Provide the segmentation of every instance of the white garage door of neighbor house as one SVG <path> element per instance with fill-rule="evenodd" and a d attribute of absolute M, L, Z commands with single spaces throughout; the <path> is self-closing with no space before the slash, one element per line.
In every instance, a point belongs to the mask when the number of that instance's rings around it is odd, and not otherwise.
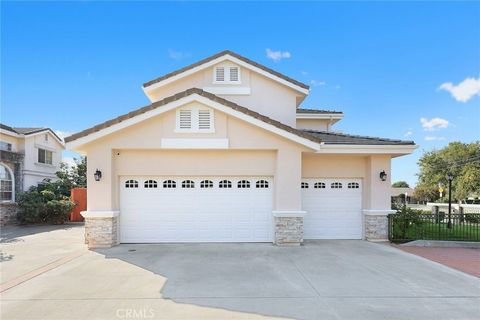
<path fill-rule="evenodd" d="M 359 179 L 319 179 L 302 179 L 302 190 L 303 208 L 307 213 L 304 220 L 304 239 L 362 239 L 362 181 Z"/>
<path fill-rule="evenodd" d="M 273 189 L 273 179 L 268 177 L 181 177 L 129 176 L 120 178 L 120 238 L 123 243 L 191 242 L 271 242 L 273 238 L 273 219 L 272 215 Z"/>

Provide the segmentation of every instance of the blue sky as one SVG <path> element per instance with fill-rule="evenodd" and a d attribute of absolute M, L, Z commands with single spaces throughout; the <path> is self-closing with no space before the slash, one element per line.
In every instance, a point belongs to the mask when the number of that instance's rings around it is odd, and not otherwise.
<path fill-rule="evenodd" d="M 1 2 L 1 122 L 13 126 L 47 126 L 59 131 L 73 133 L 148 104 L 141 88 L 142 83 L 225 49 L 230 49 L 312 86 L 311 93 L 302 107 L 344 110 L 345 117 L 335 128 L 347 133 L 413 140 L 421 146 L 414 154 L 393 160 L 393 180 L 416 181 L 417 161 L 423 151 L 441 147 L 452 141 L 470 142 L 480 138 L 480 2 L 344 2 L 299 3 L 143 2 Z M 276 60 L 267 56 L 267 48 L 284 57 Z"/>

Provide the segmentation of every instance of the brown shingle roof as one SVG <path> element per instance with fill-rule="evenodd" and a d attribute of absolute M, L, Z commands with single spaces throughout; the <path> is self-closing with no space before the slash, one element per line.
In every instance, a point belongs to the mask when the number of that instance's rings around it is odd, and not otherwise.
<path fill-rule="evenodd" d="M 416 144 L 412 141 L 408 141 L 389 139 L 376 137 L 353 135 L 331 132 L 311 130 L 301 130 L 316 137 L 324 143 L 327 144 L 342 144 L 365 145 L 412 145 Z"/>
<path fill-rule="evenodd" d="M 225 99 L 197 88 L 192 88 L 185 91 L 181 92 L 149 105 L 100 124 L 72 135 L 65 138 L 65 142 L 70 142 L 86 136 L 136 116 L 163 106 L 167 104 L 193 94 L 197 94 L 226 106 L 279 128 L 296 135 L 309 140 L 320 143 L 321 141 L 316 137 L 301 130 L 296 129 L 256 112 Z"/>
<path fill-rule="evenodd" d="M 293 79 L 276 71 L 249 59 L 229 50 L 225 50 L 192 64 L 180 69 L 167 74 L 163 76 L 147 82 L 143 84 L 144 89 L 145 88 L 152 85 L 189 70 L 213 60 L 220 57 L 228 54 L 244 62 L 254 66 L 272 74 L 285 80 L 291 83 L 301 87 L 305 89 L 309 89 L 309 86 L 303 83 Z"/>
<path fill-rule="evenodd" d="M 296 113 L 299 114 L 343 114 L 343 112 L 337 111 L 326 110 L 312 109 L 301 108 L 297 108 L 297 109 Z"/>

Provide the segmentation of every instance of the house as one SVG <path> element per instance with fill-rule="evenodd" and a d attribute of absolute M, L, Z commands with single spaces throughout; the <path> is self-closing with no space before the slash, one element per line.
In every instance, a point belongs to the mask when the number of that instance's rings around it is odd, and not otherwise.
<path fill-rule="evenodd" d="M 120 243 L 204 242 L 271 242 L 281 245 L 299 245 L 306 239 L 387 239 L 387 214 L 390 213 L 391 158 L 411 153 L 417 147 L 413 142 L 335 133 L 331 128 L 343 118 L 343 112 L 304 109 L 299 106 L 309 93 L 309 86 L 230 51 L 224 51 L 186 67 L 145 83 L 143 89 L 151 104 L 67 137 L 67 148 L 88 156 L 88 208 L 83 214 L 86 220 L 86 240 L 90 247 L 110 246 Z"/>
<path fill-rule="evenodd" d="M 16 195 L 20 192 L 28 190 L 31 186 L 35 186 L 44 181 L 57 178 L 55 174 L 59 169 L 64 147 L 64 141 L 59 137 L 49 128 L 13 128 L 4 124 L 0 124 L 0 207 L 0 221 L 2 225 L 12 220 L 16 214 Z"/>
<path fill-rule="evenodd" d="M 391 187 L 391 191 L 392 203 L 402 204 L 409 203 L 407 204 L 413 203 L 416 201 L 413 197 L 414 189 L 409 187 Z"/>

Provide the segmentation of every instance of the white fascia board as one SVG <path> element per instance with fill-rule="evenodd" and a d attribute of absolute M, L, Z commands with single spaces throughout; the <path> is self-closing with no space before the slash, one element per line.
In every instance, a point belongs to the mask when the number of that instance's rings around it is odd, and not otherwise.
<path fill-rule="evenodd" d="M 166 149 L 228 149 L 229 145 L 229 140 L 225 138 L 219 138 L 221 139 L 215 138 L 162 138 L 161 141 L 161 148 Z"/>
<path fill-rule="evenodd" d="M 305 146 L 314 150 L 319 150 L 321 144 L 299 136 L 250 116 L 214 101 L 195 93 L 164 105 L 116 124 L 70 142 L 65 143 L 68 150 L 74 150 L 78 147 L 107 135 L 145 120 L 169 111 L 191 102 L 197 101 L 225 113 L 250 123 L 295 142 Z"/>
<path fill-rule="evenodd" d="M 147 87 L 142 87 L 145 93 L 148 95 L 147 91 L 150 91 L 166 85 L 184 77 L 205 69 L 219 63 L 227 60 L 239 65 L 245 68 L 253 71 L 278 82 L 299 92 L 305 95 L 309 95 L 309 90 L 294 84 L 286 80 L 245 62 L 228 54 L 222 56 L 198 66 L 171 77 L 164 80 L 151 85 Z"/>
<path fill-rule="evenodd" d="M 18 138 L 23 138 L 24 136 L 17 133 L 12 132 L 8 130 L 2 129 L 0 129 L 0 133 L 6 135 L 7 135 Z"/>
<path fill-rule="evenodd" d="M 315 114 L 311 113 L 313 114 L 298 114 L 296 115 L 296 119 L 321 119 L 328 120 L 335 119 L 333 120 L 339 119 L 337 120 L 343 119 L 344 115 L 342 114 L 327 113 L 321 114 Z"/>
<path fill-rule="evenodd" d="M 411 154 L 419 145 L 352 145 L 342 144 L 338 145 L 332 144 L 321 144 L 320 150 L 317 151 L 317 153 L 328 154 Z"/>

